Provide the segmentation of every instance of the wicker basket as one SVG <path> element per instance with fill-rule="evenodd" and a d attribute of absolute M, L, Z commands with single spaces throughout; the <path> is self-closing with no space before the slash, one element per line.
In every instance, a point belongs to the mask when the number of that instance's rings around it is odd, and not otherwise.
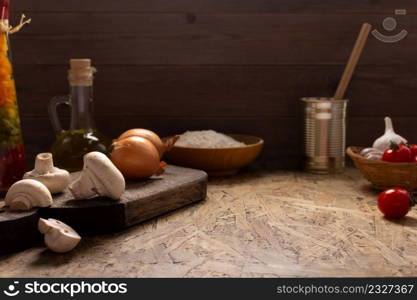
<path fill-rule="evenodd" d="M 355 165 L 367 180 L 371 182 L 373 187 L 377 189 L 384 189 L 394 187 L 401 187 L 411 191 L 417 191 L 417 163 L 393 163 L 377 160 L 369 160 L 360 155 L 360 151 L 364 148 L 358 147 L 348 147 L 347 153 L 353 161 Z"/>

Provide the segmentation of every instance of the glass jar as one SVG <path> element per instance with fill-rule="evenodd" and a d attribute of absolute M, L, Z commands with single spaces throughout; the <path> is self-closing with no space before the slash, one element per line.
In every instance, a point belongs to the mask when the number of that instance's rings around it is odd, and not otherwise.
<path fill-rule="evenodd" d="M 26 166 L 23 142 L 21 131 L 19 114 L 17 102 L 15 84 L 13 76 L 13 72 L 9 47 L 9 40 L 8 31 L 0 32 L 0 193 L 4 193 L 13 183 L 21 179 L 26 171 Z M 7 15 L 5 12 L 6 6 L 1 6 L 3 11 L 0 28 L 4 29 L 8 27 L 8 5 L 7 8 Z"/>

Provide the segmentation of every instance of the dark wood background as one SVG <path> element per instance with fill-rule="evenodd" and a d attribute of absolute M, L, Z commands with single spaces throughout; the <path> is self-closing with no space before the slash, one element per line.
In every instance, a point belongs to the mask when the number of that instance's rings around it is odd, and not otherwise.
<path fill-rule="evenodd" d="M 408 38 L 396 44 L 385 44 L 371 36 L 347 94 L 349 101 L 348 145 L 368 145 L 383 132 L 383 116 L 391 115 L 398 132 L 413 141 L 417 142 L 417 17 L 417 2 L 413 0 L 136 0 L 11 0 L 14 24 L 22 12 L 33 18 L 32 24 L 12 37 L 19 102 L 26 146 L 30 158 L 39 151 L 48 151 L 54 137 L 47 115 L 47 103 L 52 96 L 68 93 L 66 71 L 69 58 L 91 57 L 98 70 L 95 83 L 96 118 L 99 129 L 112 138 L 130 127 L 147 127 L 165 135 L 180 133 L 188 129 L 215 129 L 223 132 L 255 134 L 264 138 L 267 144 L 261 159 L 278 161 L 294 167 L 299 161 L 302 137 L 299 98 L 303 96 L 330 96 L 334 91 L 362 23 L 369 22 L 383 33 L 382 22 L 385 17 L 394 15 L 394 9 L 407 9 L 407 16 L 396 16 L 399 26 L 409 31 Z"/>

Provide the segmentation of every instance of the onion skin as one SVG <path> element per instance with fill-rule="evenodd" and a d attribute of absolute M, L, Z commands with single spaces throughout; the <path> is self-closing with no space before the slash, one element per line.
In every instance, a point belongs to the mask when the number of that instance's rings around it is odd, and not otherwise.
<path fill-rule="evenodd" d="M 113 150 L 110 155 L 111 160 L 124 176 L 129 179 L 143 179 L 148 178 L 160 171 L 160 157 L 157 148 L 149 140 L 142 137 L 133 136 L 115 140 L 112 146 Z"/>
<path fill-rule="evenodd" d="M 152 131 L 146 129 L 136 128 L 135 129 L 131 129 L 126 131 L 121 135 L 119 137 L 116 141 L 118 141 L 129 137 L 136 136 L 144 138 L 150 141 L 157 149 L 159 153 L 160 158 L 162 158 L 163 154 L 171 150 L 179 138 L 179 136 L 173 136 L 168 138 L 164 141 L 162 141 L 160 137 L 155 133 Z"/>
<path fill-rule="evenodd" d="M 132 129 L 128 130 L 121 135 L 119 136 L 118 140 L 134 136 L 136 136 L 144 138 L 150 141 L 157 149 L 159 153 L 160 157 L 162 156 L 165 151 L 165 147 L 162 141 L 158 135 L 152 131 L 146 129 L 136 128 L 137 129 Z"/>

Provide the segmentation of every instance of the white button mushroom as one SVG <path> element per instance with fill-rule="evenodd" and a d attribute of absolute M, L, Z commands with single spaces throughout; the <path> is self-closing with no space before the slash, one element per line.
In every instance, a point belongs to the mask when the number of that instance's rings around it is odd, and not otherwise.
<path fill-rule="evenodd" d="M 78 244 L 80 242 L 81 238 L 77 232 L 69 226 L 62 222 L 51 218 L 47 220 L 42 218 L 39 219 L 38 227 L 39 231 L 44 235 L 44 240 L 47 247 L 54 252 L 63 253 L 70 251 L 75 248 Z"/>
<path fill-rule="evenodd" d="M 111 161 L 105 154 L 98 152 L 90 152 L 84 156 L 84 165 L 80 177 L 70 185 L 69 188 L 75 199 L 86 199 L 94 197 L 98 195 L 105 196 L 118 200 L 125 190 L 125 181 L 123 176 L 119 170 L 114 165 Z"/>
<path fill-rule="evenodd" d="M 40 182 L 32 179 L 24 179 L 17 182 L 10 187 L 6 195 L 5 200 L 5 205 L 9 207 L 12 210 L 29 210 L 35 207 L 47 207 L 51 205 L 53 201 L 52 197 L 50 192 L 46 186 Z"/>
<path fill-rule="evenodd" d="M 37 155 L 35 162 L 35 169 L 31 171 L 24 174 L 24 179 L 33 179 L 41 182 L 48 188 L 51 193 L 60 193 L 69 185 L 70 181 L 70 175 L 68 171 L 54 167 L 53 162 L 52 153 L 41 153 Z"/>

